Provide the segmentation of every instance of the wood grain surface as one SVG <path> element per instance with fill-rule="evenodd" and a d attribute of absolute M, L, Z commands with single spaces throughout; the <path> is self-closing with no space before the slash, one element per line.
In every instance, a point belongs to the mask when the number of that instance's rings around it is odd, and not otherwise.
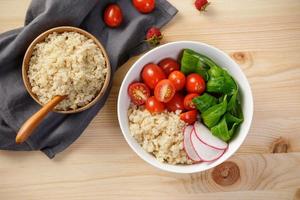
<path fill-rule="evenodd" d="M 200 13 L 194 9 L 193 0 L 169 0 L 180 12 L 163 30 L 165 38 L 163 43 L 181 40 L 192 40 L 204 42 L 215 46 L 223 50 L 234 58 L 238 62 L 248 78 L 251 85 L 254 97 L 254 118 L 250 132 L 244 143 L 235 155 L 229 160 L 237 166 L 239 173 L 237 181 L 230 185 L 218 184 L 212 177 L 212 173 L 217 173 L 225 182 L 236 173 L 229 170 L 226 164 L 217 169 L 190 175 L 182 175 L 163 172 L 150 166 L 139 158 L 129 147 L 122 136 L 118 123 L 116 111 L 116 103 L 119 87 L 126 72 L 139 57 L 132 58 L 116 72 L 114 79 L 112 91 L 108 100 L 101 112 L 97 115 L 81 137 L 65 151 L 51 160 L 40 152 L 16 152 L 0 151 L 0 199 L 31 199 L 160 199 L 226 199 L 230 200 L 241 199 L 256 199 L 260 200 L 275 199 L 295 200 L 300 198 L 300 0 L 294 0 L 213 0 L 206 13 Z M 22 26 L 29 0 L 0 0 L 0 33 Z"/>

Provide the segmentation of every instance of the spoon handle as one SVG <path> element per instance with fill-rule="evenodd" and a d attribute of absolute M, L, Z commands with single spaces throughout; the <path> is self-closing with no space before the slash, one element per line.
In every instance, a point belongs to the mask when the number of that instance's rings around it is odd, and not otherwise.
<path fill-rule="evenodd" d="M 41 122 L 48 113 L 52 111 L 54 107 L 62 101 L 66 96 L 56 96 L 46 104 L 38 111 L 34 114 L 23 124 L 18 133 L 16 137 L 16 143 L 18 144 L 22 143 L 32 134 L 34 130 Z"/>

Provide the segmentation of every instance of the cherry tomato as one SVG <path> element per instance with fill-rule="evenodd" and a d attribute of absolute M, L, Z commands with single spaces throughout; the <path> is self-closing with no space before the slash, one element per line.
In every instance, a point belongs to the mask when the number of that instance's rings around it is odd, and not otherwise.
<path fill-rule="evenodd" d="M 155 64 L 151 63 L 145 65 L 142 71 L 141 75 L 144 82 L 150 89 L 154 89 L 158 82 L 163 79 L 166 79 L 166 76 L 161 68 Z"/>
<path fill-rule="evenodd" d="M 166 79 L 159 81 L 154 90 L 154 95 L 157 100 L 165 103 L 170 101 L 174 96 L 176 91 L 175 87 L 171 81 L 167 79 Z"/>
<path fill-rule="evenodd" d="M 184 108 L 187 110 L 192 110 L 196 109 L 196 107 L 194 103 L 192 102 L 193 98 L 198 97 L 196 96 L 200 96 L 196 93 L 191 93 L 187 95 L 184 97 Z"/>
<path fill-rule="evenodd" d="M 104 12 L 104 22 L 110 27 L 117 27 L 122 23 L 123 19 L 123 15 L 120 7 L 116 4 L 111 4 L 107 6 Z"/>
<path fill-rule="evenodd" d="M 155 0 L 132 0 L 132 2 L 135 7 L 139 12 L 144 13 L 150 13 L 155 7 Z"/>
<path fill-rule="evenodd" d="M 179 94 L 181 93 L 176 93 L 172 99 L 168 102 L 166 103 L 166 107 L 168 111 L 176 112 L 174 111 L 178 110 L 184 110 L 184 99 L 183 95 Z"/>
<path fill-rule="evenodd" d="M 176 70 L 179 70 L 180 66 L 178 62 L 172 58 L 166 58 L 162 60 L 157 64 L 164 70 L 164 71 L 167 76 L 172 72 Z"/>
<path fill-rule="evenodd" d="M 145 104 L 146 100 L 148 99 L 150 95 L 150 91 L 148 87 L 143 83 L 140 83 L 136 82 L 138 83 L 133 83 L 129 85 L 128 89 L 128 93 L 130 97 L 132 102 L 137 105 L 141 105 Z"/>
<path fill-rule="evenodd" d="M 188 111 L 180 114 L 180 119 L 189 124 L 189 125 L 194 124 L 195 120 L 196 122 L 197 116 L 197 110 L 191 110 L 193 111 Z"/>
<path fill-rule="evenodd" d="M 174 85 L 176 89 L 176 91 L 179 91 L 183 89 L 185 85 L 186 80 L 185 75 L 181 72 L 176 70 L 176 71 L 171 72 L 168 77 L 168 78 Z"/>
<path fill-rule="evenodd" d="M 160 102 L 153 96 L 151 97 L 149 97 L 146 102 L 146 108 L 149 112 L 154 113 L 159 113 L 164 111 L 165 109 L 165 105 L 161 102 Z"/>
<path fill-rule="evenodd" d="M 191 74 L 189 74 L 186 79 L 186 90 L 190 93 L 198 93 L 199 95 L 203 93 L 204 92 L 206 87 L 205 80 L 199 74 L 193 73 Z"/>

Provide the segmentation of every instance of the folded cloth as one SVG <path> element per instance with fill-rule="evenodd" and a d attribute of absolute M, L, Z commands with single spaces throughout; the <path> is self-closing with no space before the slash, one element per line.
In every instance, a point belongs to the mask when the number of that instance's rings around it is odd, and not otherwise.
<path fill-rule="evenodd" d="M 112 73 L 132 56 L 147 50 L 149 46 L 144 41 L 146 30 L 152 26 L 161 27 L 169 21 L 178 11 L 165 0 L 156 0 L 156 7 L 153 13 L 147 14 L 141 14 L 134 8 L 130 0 L 63 0 L 33 0 L 31 3 L 26 15 L 25 26 L 21 28 L 4 33 L 0 35 L 0 149 L 7 150 L 42 150 L 49 158 L 53 158 L 56 154 L 64 150 L 77 139 L 104 104 L 109 92 L 107 91 L 104 98 L 91 108 L 80 113 L 68 115 L 55 113 L 50 113 L 35 131 L 35 133 L 24 143 L 19 145 L 15 144 L 15 137 L 17 132 L 21 126 L 31 115 L 41 108 L 27 93 L 23 84 L 21 73 L 22 60 L 25 52 L 30 43 L 41 33 L 51 28 L 65 25 L 79 27 L 86 30 L 99 39 L 106 49 L 111 63 Z M 104 23 L 102 18 L 105 7 L 110 3 L 117 2 L 123 11 L 124 20 L 121 26 L 113 29 L 107 27 Z"/>

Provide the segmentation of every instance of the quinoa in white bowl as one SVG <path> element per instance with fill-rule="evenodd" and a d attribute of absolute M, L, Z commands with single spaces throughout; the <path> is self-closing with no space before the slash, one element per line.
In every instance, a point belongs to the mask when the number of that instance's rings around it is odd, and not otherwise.
<path fill-rule="evenodd" d="M 172 164 L 191 164 L 194 162 L 189 159 L 184 149 L 183 142 L 183 130 L 186 125 L 186 123 L 179 118 L 180 111 L 174 112 L 170 112 L 166 111 L 161 113 L 152 114 L 143 107 L 131 104 L 128 111 L 129 127 L 131 134 L 142 147 L 146 151 L 153 155 L 161 162 Z"/>

